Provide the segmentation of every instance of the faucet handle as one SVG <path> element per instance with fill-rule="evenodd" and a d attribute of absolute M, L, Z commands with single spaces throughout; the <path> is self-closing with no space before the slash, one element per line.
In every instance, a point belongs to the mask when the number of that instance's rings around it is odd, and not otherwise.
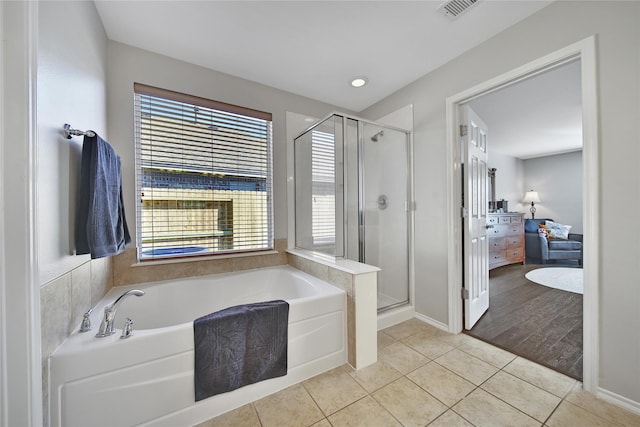
<path fill-rule="evenodd" d="M 131 318 L 127 317 L 124 324 L 122 333 L 120 337 L 121 339 L 125 339 L 131 337 L 133 334 L 133 321 Z"/>
<path fill-rule="evenodd" d="M 79 331 L 80 332 L 82 333 L 87 332 L 92 329 L 91 321 L 90 318 L 93 308 L 91 308 L 86 312 L 84 313 L 83 318 Z"/>

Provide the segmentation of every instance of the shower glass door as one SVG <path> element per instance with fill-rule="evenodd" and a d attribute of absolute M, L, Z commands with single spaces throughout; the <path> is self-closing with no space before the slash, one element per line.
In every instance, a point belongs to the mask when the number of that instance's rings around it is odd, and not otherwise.
<path fill-rule="evenodd" d="M 338 257 L 344 257 L 344 210 L 343 125 L 342 117 L 331 116 L 295 139 L 295 191 L 296 247 L 324 253 Z"/>
<path fill-rule="evenodd" d="M 408 207 L 411 194 L 410 135 L 406 132 L 344 115 L 333 114 L 315 125 L 294 139 L 295 172 L 295 246 L 299 248 L 360 262 L 379 267 L 378 278 L 378 312 L 410 303 L 410 214 Z"/>
<path fill-rule="evenodd" d="M 408 207 L 410 196 L 408 137 L 406 133 L 364 122 L 362 126 L 362 137 L 360 141 L 361 162 L 360 167 L 360 213 L 361 217 L 360 240 L 360 261 L 369 264 L 382 268 L 378 275 L 378 312 L 409 303 L 409 212 Z"/>

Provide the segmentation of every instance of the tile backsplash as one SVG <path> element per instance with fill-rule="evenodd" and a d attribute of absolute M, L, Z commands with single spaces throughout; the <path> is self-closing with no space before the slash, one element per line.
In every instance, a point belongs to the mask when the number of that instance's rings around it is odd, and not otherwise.
<path fill-rule="evenodd" d="M 181 262 L 174 261 L 165 263 L 137 263 L 136 248 L 132 246 L 123 253 L 115 256 L 113 262 L 114 286 L 127 285 L 188 277 L 192 277 L 251 269 L 268 267 L 287 264 L 287 239 L 276 239 L 274 243 L 275 251 L 270 253 L 262 254 L 258 252 L 247 256 L 222 257 L 218 259 L 192 260 Z"/>
<path fill-rule="evenodd" d="M 41 321 L 42 353 L 43 359 L 48 358 L 78 326 L 85 312 L 96 304 L 107 292 L 113 286 L 112 258 L 102 258 L 89 261 L 44 285 L 40 288 L 41 306 Z"/>
<path fill-rule="evenodd" d="M 79 325 L 85 312 L 96 304 L 108 291 L 113 285 L 113 279 L 112 258 L 104 258 L 91 260 L 40 287 L 41 338 L 42 354 L 43 406 L 43 425 L 48 426 L 48 359 L 51 355 Z"/>

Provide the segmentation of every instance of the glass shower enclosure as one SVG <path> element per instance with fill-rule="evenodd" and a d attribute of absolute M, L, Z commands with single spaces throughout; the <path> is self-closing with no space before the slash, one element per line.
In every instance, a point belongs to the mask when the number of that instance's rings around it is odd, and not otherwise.
<path fill-rule="evenodd" d="M 315 124 L 294 139 L 295 173 L 295 241 L 296 247 L 356 261 L 379 267 L 378 280 L 378 312 L 409 304 L 412 188 L 412 155 L 411 136 L 409 131 L 384 125 L 339 113 L 334 113 Z"/>

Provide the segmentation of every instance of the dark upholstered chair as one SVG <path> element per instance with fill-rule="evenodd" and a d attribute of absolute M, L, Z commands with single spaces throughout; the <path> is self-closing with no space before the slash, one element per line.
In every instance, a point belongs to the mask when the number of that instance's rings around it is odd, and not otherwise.
<path fill-rule="evenodd" d="M 525 253 L 527 262 L 545 264 L 552 262 L 577 261 L 578 265 L 582 265 L 583 255 L 582 234 L 569 234 L 567 239 L 547 239 L 547 237 L 538 234 L 538 224 L 544 224 L 546 220 L 553 221 L 553 219 L 525 219 Z"/>

